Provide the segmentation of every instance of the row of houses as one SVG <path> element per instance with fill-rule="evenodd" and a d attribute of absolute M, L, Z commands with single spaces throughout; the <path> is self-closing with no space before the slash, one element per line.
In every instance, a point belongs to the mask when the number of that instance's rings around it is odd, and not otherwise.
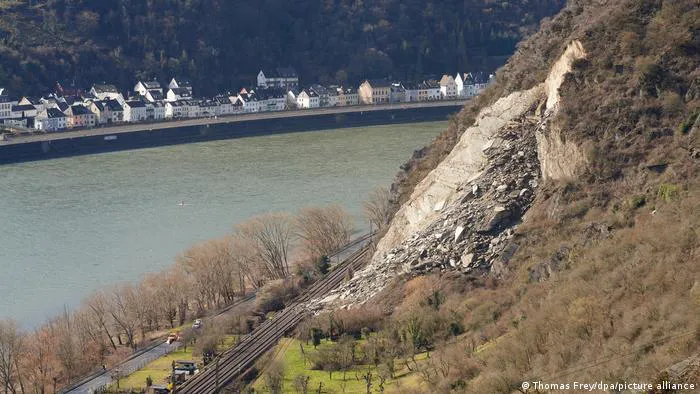
<path fill-rule="evenodd" d="M 365 80 L 357 89 L 339 85 L 324 86 L 317 83 L 301 88 L 296 72 L 290 68 L 278 68 L 266 72 L 262 70 L 258 73 L 256 86 L 242 89 L 236 93 L 221 94 L 211 98 L 194 98 L 192 85 L 189 81 L 173 78 L 165 86 L 154 80 L 137 82 L 132 91 L 124 96 L 113 84 L 103 83 L 93 85 L 87 93 L 76 89 L 65 89 L 58 83 L 56 92 L 40 98 L 29 97 L 13 100 L 0 87 L 0 122 L 43 131 L 57 131 L 76 128 L 87 128 L 110 124 L 143 122 L 190 118 L 213 117 L 247 113 L 328 107 L 426 101 L 463 98 L 474 96 L 484 88 L 492 76 L 485 78 L 483 74 L 463 73 L 455 76 L 445 75 L 439 80 L 431 79 L 418 82 L 404 82 L 381 79 Z"/>

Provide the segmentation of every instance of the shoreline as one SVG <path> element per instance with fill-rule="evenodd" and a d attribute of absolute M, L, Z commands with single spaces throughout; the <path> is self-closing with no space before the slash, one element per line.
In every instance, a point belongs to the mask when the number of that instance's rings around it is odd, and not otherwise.
<path fill-rule="evenodd" d="M 439 101 L 435 102 L 406 103 L 375 106 L 340 107 L 307 110 L 254 113 L 215 118 L 204 118 L 145 124 L 128 124 L 110 127 L 20 137 L 0 142 L 0 164 L 7 164 L 144 148 L 247 137 L 341 128 L 448 120 L 449 116 L 459 111 L 467 101 Z"/>

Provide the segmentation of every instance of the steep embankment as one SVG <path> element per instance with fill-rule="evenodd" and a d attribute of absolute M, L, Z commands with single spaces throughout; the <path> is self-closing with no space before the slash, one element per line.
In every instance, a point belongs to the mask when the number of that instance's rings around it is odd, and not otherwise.
<path fill-rule="evenodd" d="M 497 75 L 497 81 L 473 104 L 464 109 L 440 138 L 413 157 L 393 187 L 399 206 L 369 266 L 316 306 L 329 309 L 362 305 L 357 311 L 380 305 L 387 314 L 384 337 L 403 354 L 411 354 L 417 347 L 434 350 L 422 373 L 431 392 L 514 392 L 524 380 L 551 383 L 568 381 L 641 382 L 652 383 L 663 380 L 698 383 L 696 356 L 700 347 L 700 66 L 700 3 L 695 0 L 572 0 L 557 17 L 544 23 L 538 33 L 519 45 L 519 50 Z"/>
<path fill-rule="evenodd" d="M 472 274 L 490 272 L 496 258 L 514 254 L 515 245 L 508 242 L 533 201 L 541 176 L 557 178 L 566 173 L 573 173 L 579 162 L 564 159 L 580 157 L 576 148 L 562 143 L 558 133 L 552 130 L 549 121 L 557 112 L 560 86 L 574 61 L 586 57 L 580 41 L 573 41 L 552 68 L 547 80 L 527 90 L 514 92 L 482 110 L 473 125 L 464 131 L 459 141 L 447 157 L 416 186 L 412 194 L 395 215 L 386 233 L 379 242 L 371 263 L 350 281 L 323 302 L 337 306 L 364 302 L 379 292 L 395 277 L 402 274 L 413 274 L 455 268 Z"/>

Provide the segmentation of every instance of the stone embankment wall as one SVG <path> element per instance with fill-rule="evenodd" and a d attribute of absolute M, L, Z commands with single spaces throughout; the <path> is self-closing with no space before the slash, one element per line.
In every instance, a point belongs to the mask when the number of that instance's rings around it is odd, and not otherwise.
<path fill-rule="evenodd" d="M 552 130 L 551 121 L 557 113 L 559 95 L 558 90 L 574 60 L 586 57 L 583 48 L 578 41 L 572 42 L 552 68 L 546 81 L 527 91 L 514 92 L 481 111 L 473 125 L 465 130 L 460 140 L 448 156 L 417 185 L 408 201 L 400 208 L 367 267 L 356 273 L 353 278 L 324 299 L 314 301 L 310 307 L 316 310 L 330 309 L 363 303 L 383 289 L 392 278 L 400 275 L 413 276 L 435 271 L 457 270 L 470 275 L 497 274 L 519 248 L 513 240 L 514 231 L 531 205 L 543 180 L 572 176 L 586 164 L 584 158 L 576 144 L 563 141 L 561 130 Z"/>

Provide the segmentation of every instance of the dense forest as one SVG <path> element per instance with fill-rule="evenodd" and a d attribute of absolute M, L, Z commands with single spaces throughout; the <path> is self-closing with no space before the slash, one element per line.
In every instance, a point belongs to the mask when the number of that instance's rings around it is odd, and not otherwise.
<path fill-rule="evenodd" d="M 391 77 L 407 79 L 450 71 L 490 71 L 503 64 L 520 40 L 535 29 L 541 19 L 556 13 L 563 6 L 564 0 L 303 0 L 299 1 L 269 0 L 250 1 L 236 0 L 125 0 L 103 1 L 75 0 L 0 0 L 0 85 L 18 92 L 41 93 L 52 88 L 57 80 L 84 85 L 94 81 L 110 81 L 123 88 L 130 86 L 136 78 L 167 78 L 174 75 L 190 78 L 201 95 L 251 83 L 260 67 L 294 66 L 305 82 L 357 82 L 364 77 Z"/>

